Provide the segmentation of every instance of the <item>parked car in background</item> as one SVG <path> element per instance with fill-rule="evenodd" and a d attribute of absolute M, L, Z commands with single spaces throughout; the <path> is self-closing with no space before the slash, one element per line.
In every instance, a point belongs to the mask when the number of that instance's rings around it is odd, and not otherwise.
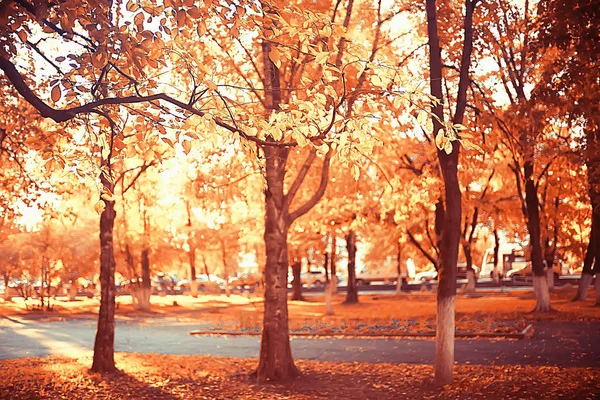
<path fill-rule="evenodd" d="M 170 294 L 175 294 L 175 288 L 177 283 L 175 279 L 167 273 L 161 272 L 153 276 L 151 285 L 153 289 L 153 294 L 163 293 Z"/>
<path fill-rule="evenodd" d="M 419 282 L 426 282 L 437 279 L 438 273 L 436 269 L 435 268 L 431 268 L 430 270 L 420 272 L 415 275 L 414 281 Z"/>
<path fill-rule="evenodd" d="M 461 263 L 457 264 L 457 279 L 467 279 L 467 264 L 465 263 Z M 472 264 L 473 271 L 474 269 L 475 280 L 477 280 L 479 276 L 480 269 L 476 266 Z"/>
<path fill-rule="evenodd" d="M 229 284 L 231 288 L 241 289 L 245 289 L 256 288 L 262 284 L 262 274 L 258 273 L 245 273 L 238 276 L 232 277 L 229 278 Z"/>
<path fill-rule="evenodd" d="M 524 277 L 533 277 L 532 264 L 529 260 L 524 265 L 520 265 L 510 270 L 506 273 L 506 277 L 513 280 L 517 280 Z M 554 281 L 557 282 L 560 276 L 568 274 L 569 270 L 562 261 L 558 259 L 554 261 L 552 268 L 553 268 Z M 547 263 L 544 259 L 544 265 L 547 269 Z"/>
<path fill-rule="evenodd" d="M 398 272 L 397 265 L 390 260 L 379 264 L 375 263 L 369 263 L 356 272 L 356 281 L 358 285 L 368 285 L 374 283 L 395 283 L 398 279 Z"/>
<path fill-rule="evenodd" d="M 222 278 L 218 276 L 213 274 L 209 274 L 209 277 L 205 274 L 199 274 L 195 276 L 198 283 L 198 290 L 202 292 L 219 292 L 225 288 L 226 281 Z M 190 280 L 186 279 L 178 282 L 175 287 L 175 290 L 180 292 L 184 294 L 189 293 L 190 289 Z"/>

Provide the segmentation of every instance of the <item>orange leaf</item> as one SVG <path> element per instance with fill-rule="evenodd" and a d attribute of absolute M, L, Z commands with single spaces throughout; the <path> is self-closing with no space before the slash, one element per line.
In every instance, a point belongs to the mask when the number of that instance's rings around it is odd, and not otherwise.
<path fill-rule="evenodd" d="M 52 88 L 51 94 L 51 98 L 53 102 L 57 102 L 61 97 L 61 91 L 59 86 L 57 85 Z"/>

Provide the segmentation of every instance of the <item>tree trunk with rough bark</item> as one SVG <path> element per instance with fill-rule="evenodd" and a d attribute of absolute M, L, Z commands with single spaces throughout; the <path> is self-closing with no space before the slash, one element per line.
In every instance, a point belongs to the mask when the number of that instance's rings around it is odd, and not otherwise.
<path fill-rule="evenodd" d="M 599 293 L 598 286 L 600 267 L 600 129 L 594 129 L 588 128 L 586 131 L 587 147 L 586 152 L 587 153 L 586 162 L 588 177 L 589 193 L 590 201 L 592 208 L 592 221 L 589 241 L 584 260 L 584 264 L 577 293 L 573 301 L 582 301 L 586 300 L 589 288 L 592 282 L 594 274 L 596 274 L 596 292 Z"/>
<path fill-rule="evenodd" d="M 444 150 L 436 149 L 444 184 L 445 208 L 441 230 L 440 253 L 440 263 L 438 277 L 436 343 L 435 359 L 435 381 L 438 386 L 451 383 L 453 379 L 455 314 L 456 278 L 456 270 L 461 233 L 461 193 L 457 173 L 460 147 L 458 141 L 452 141 L 452 152 L 448 155 Z M 441 123 L 444 119 L 443 106 L 441 49 L 439 45 L 436 0 L 426 0 L 426 8 L 429 51 L 430 88 L 431 94 L 441 101 L 431 109 L 437 118 L 432 118 L 435 133 L 444 127 Z M 463 53 L 461 58 L 460 77 L 453 124 L 462 124 L 467 103 L 466 96 L 469 83 L 469 72 L 473 33 L 472 24 L 476 1 L 466 0 L 465 5 Z M 438 218 L 436 211 L 436 219 L 441 219 L 441 214 Z"/>
<path fill-rule="evenodd" d="M 113 235 L 114 222 L 116 214 L 114 207 L 114 201 L 103 200 L 105 207 L 100 218 L 100 273 L 101 295 L 97 330 L 95 339 L 93 361 L 91 371 L 96 372 L 112 372 L 116 371 L 114 360 L 114 333 L 115 297 L 116 293 L 115 284 L 115 265 Z M 114 191 L 114 184 L 110 182 L 101 173 L 101 178 L 103 185 L 109 189 L 111 193 Z"/>
<path fill-rule="evenodd" d="M 396 295 L 400 295 L 402 291 L 403 278 L 402 277 L 402 248 L 400 240 L 398 240 L 397 245 L 397 274 L 396 291 Z M 408 277 L 408 270 L 406 276 Z"/>
<path fill-rule="evenodd" d="M 467 284 L 465 288 L 465 293 L 471 294 L 475 293 L 476 289 L 475 274 L 473 267 L 473 262 L 471 250 L 471 243 L 467 242 L 463 244 L 463 250 L 465 255 L 466 261 L 466 270 Z"/>
<path fill-rule="evenodd" d="M 348 265 L 347 294 L 346 298 L 345 303 L 350 304 L 354 304 L 359 302 L 356 281 L 356 233 L 351 229 L 346 236 L 347 249 L 348 253 Z"/>
<path fill-rule="evenodd" d="M 295 260 L 292 265 L 293 280 L 292 283 L 292 300 L 303 301 L 305 300 L 302 293 L 301 270 L 302 263 L 298 260 Z"/>
<path fill-rule="evenodd" d="M 533 156 L 531 153 L 524 162 L 525 196 L 527 212 L 526 216 L 531 250 L 531 257 L 533 276 L 534 291 L 536 298 L 535 312 L 549 312 L 551 309 L 548 282 L 544 265 L 542 252 L 539 207 L 539 202 L 537 188 L 533 179 L 534 169 Z"/>
<path fill-rule="evenodd" d="M 141 311 L 149 312 L 151 309 L 150 303 L 151 291 L 150 264 L 149 257 L 149 249 L 146 248 L 142 250 L 141 256 L 142 278 L 141 284 L 135 289 L 138 304 L 137 309 Z"/>
<path fill-rule="evenodd" d="M 499 259 L 500 241 L 498 231 L 495 226 L 493 232 L 495 241 L 494 248 L 494 272 L 493 279 L 495 284 L 499 284 L 504 275 L 504 271 L 500 271 L 499 266 L 500 264 Z"/>
<path fill-rule="evenodd" d="M 337 294 L 338 290 L 337 289 L 337 273 L 336 269 L 337 257 L 337 246 L 336 233 L 334 229 L 331 234 L 332 242 L 332 246 L 330 258 L 330 281 L 332 284 L 331 288 L 333 294 Z"/>
<path fill-rule="evenodd" d="M 190 270 L 190 294 L 193 298 L 198 296 L 198 283 L 196 279 L 196 260 L 195 251 L 196 251 L 195 247 L 190 247 L 190 250 L 188 251 L 188 255 Z"/>
<path fill-rule="evenodd" d="M 263 329 L 261 341 L 259 365 L 256 373 L 259 380 L 286 380 L 300 374 L 293 361 L 289 339 L 287 296 L 287 277 L 288 261 L 287 236 L 289 225 L 284 211 L 284 193 L 283 186 L 288 150 L 283 148 L 265 147 L 267 189 L 265 190 L 266 204 L 265 238 L 266 252 L 264 318 Z"/>

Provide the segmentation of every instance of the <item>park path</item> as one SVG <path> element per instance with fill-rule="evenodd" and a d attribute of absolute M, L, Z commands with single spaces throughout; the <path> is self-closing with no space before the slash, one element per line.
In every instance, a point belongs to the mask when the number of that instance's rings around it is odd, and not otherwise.
<path fill-rule="evenodd" d="M 469 340 L 461 339 L 456 341 L 456 363 L 461 364 L 486 365 L 549 365 L 565 367 L 600 367 L 600 322 L 536 322 L 533 338 L 521 340 Z M 259 356 L 259 337 L 191 336 L 188 332 L 206 327 L 198 324 L 166 322 L 164 324 L 142 325 L 134 323 L 117 322 L 115 338 L 115 351 L 122 352 L 226 356 L 245 358 Z M 0 360 L 28 357 L 42 357 L 47 355 L 86 356 L 91 355 L 97 322 L 90 319 L 49 322 L 4 317 L 0 319 Z M 295 338 L 291 340 L 294 358 L 325 361 L 434 364 L 434 341 L 423 339 L 367 339 Z"/>

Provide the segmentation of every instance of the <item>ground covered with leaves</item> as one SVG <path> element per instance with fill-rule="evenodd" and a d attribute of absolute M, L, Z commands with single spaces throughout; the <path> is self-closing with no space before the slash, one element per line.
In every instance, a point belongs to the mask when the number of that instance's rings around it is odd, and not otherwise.
<path fill-rule="evenodd" d="M 597 399 L 600 395 L 600 368 L 571 368 L 504 366 L 455 366 L 455 383 L 437 389 L 432 382 L 433 366 L 394 364 L 339 363 L 304 361 L 296 361 L 304 375 L 287 383 L 259 383 L 249 376 L 258 360 L 196 356 L 147 355 L 120 353 L 116 357 L 119 373 L 102 375 L 89 372 L 90 358 L 73 359 L 61 357 L 50 357 L 42 359 L 21 359 L 0 362 L 0 399 L 246 399 L 454 399 Z"/>

